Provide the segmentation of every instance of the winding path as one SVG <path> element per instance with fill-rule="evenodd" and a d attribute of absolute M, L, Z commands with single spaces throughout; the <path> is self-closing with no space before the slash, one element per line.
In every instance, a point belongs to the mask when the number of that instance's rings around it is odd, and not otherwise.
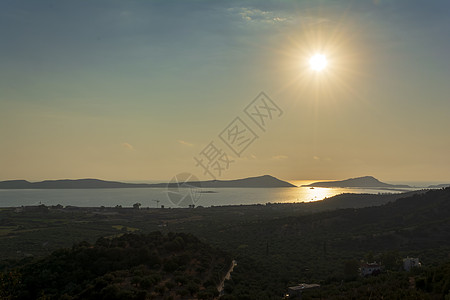
<path fill-rule="evenodd" d="M 219 295 L 223 295 L 224 293 L 224 287 L 225 281 L 230 279 L 231 277 L 231 273 L 232 273 L 234 268 L 237 264 L 238 263 L 234 260 L 232 260 L 232 264 L 231 264 L 230 268 L 227 273 L 224 277 L 221 282 L 218 286 L 217 288 L 219 292 Z"/>

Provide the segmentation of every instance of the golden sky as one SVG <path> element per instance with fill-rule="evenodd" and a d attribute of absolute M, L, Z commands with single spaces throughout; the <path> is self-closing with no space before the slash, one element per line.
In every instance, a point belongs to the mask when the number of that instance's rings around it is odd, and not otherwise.
<path fill-rule="evenodd" d="M 250 1 L 31 1 L 1 1 L 0 6 L 0 128 L 0 180 L 18 179 L 37 180 L 67 178 L 92 178 L 133 181 L 167 180 L 178 173 L 189 172 L 202 179 L 211 179 L 193 158 L 201 158 L 211 141 L 232 162 L 215 178 L 228 179 L 269 174 L 284 179 L 339 179 L 368 175 L 387 181 L 450 181 L 449 139 L 450 85 L 449 2 L 444 0 L 427 3 L 420 1 Z M 237 155 L 220 137 L 221 133 L 239 123 L 232 123 L 237 117 L 258 137 Z M 244 110 L 263 91 L 281 111 L 267 119 L 263 130 Z M 325 55 L 329 65 L 321 72 L 312 71 L 307 62 L 316 52 Z"/>

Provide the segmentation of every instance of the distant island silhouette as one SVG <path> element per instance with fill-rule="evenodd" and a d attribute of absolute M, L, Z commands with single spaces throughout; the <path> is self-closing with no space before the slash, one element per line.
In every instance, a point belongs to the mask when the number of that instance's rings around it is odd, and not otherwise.
<path fill-rule="evenodd" d="M 306 185 L 302 185 L 302 187 L 314 187 L 337 188 L 412 188 L 408 185 L 395 185 L 382 182 L 372 176 L 364 176 L 362 177 L 352 178 L 339 181 L 330 181 L 316 182 Z"/>
<path fill-rule="evenodd" d="M 192 182 L 186 183 L 195 186 L 200 186 L 203 188 L 219 188 L 238 187 L 242 187 L 261 188 L 268 187 L 272 188 L 277 187 L 298 187 L 288 182 L 283 181 L 272 176 L 268 175 L 263 175 L 263 176 L 244 178 L 245 179 L 227 180 L 214 180 L 206 181 Z"/>
<path fill-rule="evenodd" d="M 429 184 L 428 188 L 435 189 L 450 187 L 450 184 L 448 183 L 446 184 L 430 185 Z"/>
<path fill-rule="evenodd" d="M 76 179 L 74 180 L 66 179 L 60 180 L 48 180 L 37 182 L 31 182 L 24 180 L 16 180 L 0 181 L 0 189 L 91 189 L 114 188 L 138 188 L 171 187 L 177 187 L 177 183 L 158 183 L 154 184 L 136 183 L 127 183 L 112 181 L 107 181 L 96 179 Z M 196 187 L 209 188 L 231 188 L 235 187 L 262 188 L 295 187 L 296 186 L 288 182 L 281 180 L 269 175 L 262 175 L 264 176 L 251 177 L 242 179 L 230 180 L 215 180 L 205 181 L 185 182 L 184 185 L 188 185 Z"/>

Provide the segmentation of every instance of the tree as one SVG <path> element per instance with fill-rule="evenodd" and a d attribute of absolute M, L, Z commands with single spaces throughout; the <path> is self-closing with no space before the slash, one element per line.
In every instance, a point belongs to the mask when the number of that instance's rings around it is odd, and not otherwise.
<path fill-rule="evenodd" d="M 390 252 L 383 253 L 383 254 L 381 257 L 381 261 L 387 270 L 391 270 L 396 271 L 400 268 L 399 260 L 400 262 L 400 256 L 397 251 L 388 251 Z"/>
<path fill-rule="evenodd" d="M 349 260 L 345 261 L 344 266 L 344 275 L 346 280 L 352 280 L 356 279 L 359 273 L 359 263 L 357 260 L 353 259 L 354 260 Z"/>
<path fill-rule="evenodd" d="M 366 261 L 369 263 L 371 263 L 375 261 L 374 255 L 372 251 L 370 251 L 370 252 L 366 254 Z"/>
<path fill-rule="evenodd" d="M 135 209 L 139 209 L 141 205 L 141 203 L 136 203 L 134 204 L 133 205 L 134 210 Z"/>

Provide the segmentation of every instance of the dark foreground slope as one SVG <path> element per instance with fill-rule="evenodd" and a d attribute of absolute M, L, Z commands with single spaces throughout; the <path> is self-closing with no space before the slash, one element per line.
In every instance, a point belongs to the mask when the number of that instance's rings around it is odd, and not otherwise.
<path fill-rule="evenodd" d="M 232 279 L 226 283 L 224 299 L 280 299 L 287 287 L 304 282 L 321 284 L 320 294 L 311 293 L 310 297 L 330 299 L 364 299 L 368 298 L 379 299 L 441 299 L 447 291 L 445 280 L 441 281 L 445 268 L 441 271 L 435 268 L 449 260 L 450 246 L 450 189 L 419 192 L 413 195 L 344 195 L 328 199 L 322 202 L 219 207 L 186 209 L 66 208 L 39 207 L 21 210 L 7 209 L 0 210 L 0 250 L 3 257 L 12 257 L 45 254 L 48 250 L 70 245 L 75 241 L 86 239 L 92 242 L 95 237 L 115 234 L 127 231 L 150 232 L 158 230 L 167 234 L 171 232 L 188 232 L 196 235 L 202 240 L 229 253 L 238 263 L 232 274 Z M 354 266 L 362 259 L 375 260 L 385 265 L 386 273 L 374 279 L 356 279 Z M 407 256 L 419 257 L 424 265 L 424 274 L 400 273 L 402 259 Z M 377 205 L 385 201 L 394 201 L 381 206 L 355 209 L 359 205 Z M 351 208 L 332 210 L 342 205 Z"/>
<path fill-rule="evenodd" d="M 183 233 L 163 235 L 159 232 L 144 235 L 129 234 L 114 238 L 102 238 L 92 245 L 86 242 L 74 246 L 70 249 L 61 249 L 40 260 L 22 261 L 16 268 L 12 268 L 0 275 L 0 299 L 164 299 L 174 299 L 211 298 L 218 295 L 217 287 L 231 265 L 231 260 L 228 255 L 201 242 L 192 235 Z"/>
<path fill-rule="evenodd" d="M 322 289 L 313 295 L 318 297 L 327 290 L 326 286 L 338 286 L 342 280 L 356 280 L 358 262 L 362 259 L 381 261 L 389 272 L 398 272 L 402 267 L 402 258 L 408 256 L 419 257 L 426 267 L 441 264 L 450 260 L 450 189 L 444 189 L 420 194 L 398 200 L 379 207 L 356 209 L 345 209 L 296 217 L 281 218 L 267 221 L 254 221 L 228 227 L 221 232 L 221 241 L 215 241 L 223 247 L 227 247 L 222 241 L 232 241 L 231 247 L 238 249 L 233 255 L 238 258 L 239 264 L 233 273 L 233 278 L 226 287 L 233 299 L 256 299 L 251 296 L 257 294 L 259 299 L 276 299 L 290 286 L 305 282 L 323 284 Z M 372 298 L 381 299 L 400 298 L 423 299 L 439 299 L 443 295 L 447 295 L 450 283 L 441 285 L 443 290 L 425 289 L 408 283 L 409 277 L 399 272 L 398 286 L 388 284 L 394 278 L 388 277 L 381 279 L 380 289 L 373 291 Z M 339 298 L 339 289 L 332 289 L 327 298 L 337 299 L 353 299 L 369 298 L 371 294 L 352 294 L 354 289 L 350 287 L 348 293 Z M 355 281 L 354 285 L 364 285 L 364 282 Z M 248 286 L 264 287 L 250 290 Z M 357 267 L 349 270 L 348 265 Z"/>

